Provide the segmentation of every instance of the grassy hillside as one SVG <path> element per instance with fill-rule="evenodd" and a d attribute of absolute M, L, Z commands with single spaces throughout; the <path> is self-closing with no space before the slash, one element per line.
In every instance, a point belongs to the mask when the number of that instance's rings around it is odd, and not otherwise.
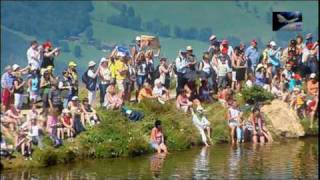
<path fill-rule="evenodd" d="M 311 32 L 317 32 L 318 28 L 318 5 L 316 1 L 294 1 L 278 2 L 279 1 L 266 2 L 262 1 L 258 2 L 232 1 L 198 2 L 171 2 L 167 1 L 163 2 L 150 2 L 140 1 L 128 2 L 122 1 L 118 3 L 133 7 L 135 14 L 141 17 L 142 23 L 159 19 L 163 24 L 170 25 L 172 37 L 168 38 L 160 37 L 160 41 L 162 46 L 162 55 L 167 57 L 171 60 L 175 58 L 179 49 L 184 48 L 188 45 L 192 45 L 195 49 L 195 53 L 199 58 L 202 52 L 207 49 L 208 43 L 195 40 L 187 40 L 174 38 L 174 27 L 178 26 L 182 28 L 187 28 L 194 27 L 198 29 L 210 27 L 219 38 L 226 38 L 233 36 L 240 38 L 243 42 L 248 43 L 252 38 L 256 38 L 260 40 L 264 43 L 271 39 L 277 39 L 276 33 L 272 31 L 272 27 L 268 22 L 272 16 L 270 12 L 275 11 L 301 11 L 303 15 L 304 31 L 300 33 Z M 119 44 L 131 44 L 136 35 L 143 34 L 153 34 L 148 32 L 143 32 L 108 24 L 107 18 L 116 14 L 120 14 L 120 11 L 113 6 L 111 6 L 111 2 L 93 1 L 93 10 L 90 14 L 90 19 L 93 31 L 93 38 L 110 45 Z M 14 62 L 19 63 L 26 62 L 25 54 L 30 40 L 38 37 L 27 36 L 24 32 L 17 32 L 2 25 L 1 26 L 1 48 L 3 52 L 1 56 L 1 67 Z M 67 53 L 63 52 L 56 60 L 59 71 L 71 59 L 77 61 L 82 71 L 89 60 L 93 60 L 97 61 L 107 53 L 88 45 L 85 33 L 80 33 L 80 41 L 72 42 L 68 42 L 71 52 Z M 80 45 L 83 57 L 75 58 L 73 52 L 76 45 Z M 285 32 L 281 34 L 297 34 L 295 33 Z M 16 46 L 20 48 L 12 48 Z"/>

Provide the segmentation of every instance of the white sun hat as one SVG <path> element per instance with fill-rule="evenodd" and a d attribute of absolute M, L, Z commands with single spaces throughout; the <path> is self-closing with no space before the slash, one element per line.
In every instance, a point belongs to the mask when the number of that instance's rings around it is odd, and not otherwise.
<path fill-rule="evenodd" d="M 89 61 L 88 66 L 89 67 L 95 66 L 97 64 L 93 61 Z"/>
<path fill-rule="evenodd" d="M 275 41 L 271 41 L 269 44 L 269 45 L 274 47 L 275 45 L 276 47 L 276 42 Z"/>
<path fill-rule="evenodd" d="M 193 50 L 192 46 L 188 46 L 187 45 L 186 50 L 189 51 Z"/>
<path fill-rule="evenodd" d="M 209 39 L 210 41 L 216 39 L 216 35 L 211 35 Z"/>
<path fill-rule="evenodd" d="M 21 67 L 17 64 L 14 64 L 12 67 L 13 70 L 15 71 L 19 68 Z"/>
<path fill-rule="evenodd" d="M 140 41 L 141 39 L 141 37 L 140 36 L 136 36 L 136 41 Z"/>

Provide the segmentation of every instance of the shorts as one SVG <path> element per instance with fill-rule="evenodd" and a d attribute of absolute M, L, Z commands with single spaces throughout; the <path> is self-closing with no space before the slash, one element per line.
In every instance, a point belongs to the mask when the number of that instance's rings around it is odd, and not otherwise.
<path fill-rule="evenodd" d="M 117 88 L 118 86 L 119 91 L 124 91 L 124 80 L 116 80 Z"/>
<path fill-rule="evenodd" d="M 238 121 L 231 119 L 233 120 L 229 120 L 228 124 L 230 125 L 228 126 L 235 127 L 239 125 Z"/>
<path fill-rule="evenodd" d="M 10 100 L 11 94 L 9 90 L 9 89 L 6 88 L 2 90 L 2 99 L 1 100 L 3 105 L 7 107 L 9 107 L 10 103 Z"/>
<path fill-rule="evenodd" d="M 136 82 L 138 87 L 141 88 L 143 86 L 146 76 L 147 75 L 137 75 L 137 77 Z"/>
<path fill-rule="evenodd" d="M 159 148 L 159 144 L 155 142 L 152 142 L 151 140 L 150 144 L 152 148 L 157 149 Z"/>
<path fill-rule="evenodd" d="M 37 101 L 38 95 L 39 97 L 39 92 L 35 91 L 30 91 L 30 100 L 31 100 Z"/>
<path fill-rule="evenodd" d="M 236 71 L 232 71 L 232 80 L 233 82 L 237 81 L 236 76 Z"/>

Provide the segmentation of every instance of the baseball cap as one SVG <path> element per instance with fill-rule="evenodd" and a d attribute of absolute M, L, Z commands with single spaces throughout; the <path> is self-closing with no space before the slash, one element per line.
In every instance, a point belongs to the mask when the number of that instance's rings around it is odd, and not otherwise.
<path fill-rule="evenodd" d="M 228 40 L 223 40 L 221 44 L 223 45 L 227 45 L 228 44 Z"/>
<path fill-rule="evenodd" d="M 211 35 L 209 39 L 210 41 L 216 39 L 216 36 L 215 35 Z"/>
<path fill-rule="evenodd" d="M 192 46 L 188 46 L 187 45 L 186 50 L 189 51 L 193 50 Z"/>
<path fill-rule="evenodd" d="M 136 41 L 140 41 L 141 40 L 140 36 L 136 36 Z"/>
<path fill-rule="evenodd" d="M 71 100 L 74 101 L 79 99 L 79 97 L 77 96 L 73 96 Z"/>
<path fill-rule="evenodd" d="M 250 42 L 253 43 L 257 44 L 257 43 L 256 39 L 254 39 Z"/>
<path fill-rule="evenodd" d="M 269 45 L 274 47 L 275 45 L 276 47 L 276 42 L 275 41 L 271 41 L 269 44 Z"/>
<path fill-rule="evenodd" d="M 311 75 L 310 73 L 310 78 L 315 78 L 316 76 L 315 72 L 314 74 L 313 72 Z"/>
<path fill-rule="evenodd" d="M 15 71 L 19 68 L 21 67 L 17 64 L 14 64 L 12 67 L 13 70 Z"/>
<path fill-rule="evenodd" d="M 77 65 L 74 61 L 70 61 L 68 66 L 77 66 Z"/>

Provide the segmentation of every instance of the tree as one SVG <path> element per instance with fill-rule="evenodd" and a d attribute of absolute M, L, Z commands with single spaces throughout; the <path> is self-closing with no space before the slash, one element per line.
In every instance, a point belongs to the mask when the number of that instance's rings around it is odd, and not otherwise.
<path fill-rule="evenodd" d="M 176 26 L 174 28 L 174 36 L 177 38 L 181 38 L 182 36 L 182 31 L 180 27 Z"/>
<path fill-rule="evenodd" d="M 131 17 L 135 17 L 135 12 L 132 6 L 130 6 L 127 10 L 127 16 Z"/>
<path fill-rule="evenodd" d="M 88 27 L 90 28 L 87 28 L 86 32 L 86 36 L 88 40 L 91 40 L 93 36 L 93 31 L 92 27 Z"/>
<path fill-rule="evenodd" d="M 82 55 L 82 51 L 80 46 L 78 45 L 76 45 L 74 49 L 74 55 L 76 58 L 80 58 Z"/>
<path fill-rule="evenodd" d="M 64 52 L 70 52 L 70 49 L 68 43 L 66 41 L 62 41 L 61 40 L 60 45 L 62 49 L 60 49 Z"/>
<path fill-rule="evenodd" d="M 203 28 L 199 30 L 198 38 L 197 39 L 201 41 L 207 42 L 208 40 L 208 39 L 212 33 L 212 29 L 209 27 L 205 27 L 207 28 Z"/>

